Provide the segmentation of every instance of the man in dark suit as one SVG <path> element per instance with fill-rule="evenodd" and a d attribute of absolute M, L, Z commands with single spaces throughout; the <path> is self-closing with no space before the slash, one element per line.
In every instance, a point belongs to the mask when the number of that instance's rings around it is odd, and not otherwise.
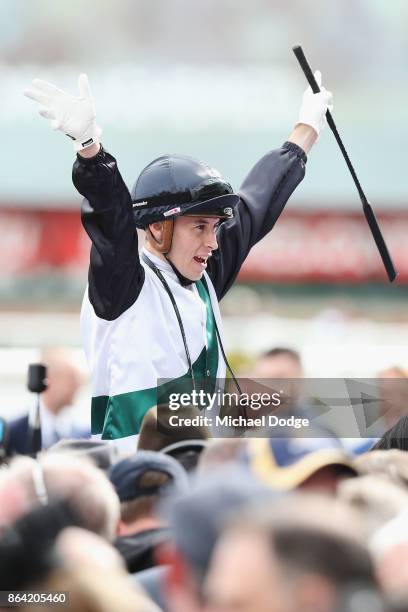
<path fill-rule="evenodd" d="M 80 370 L 73 360 L 73 356 L 68 349 L 60 348 L 52 348 L 44 351 L 42 355 L 42 362 L 46 364 L 48 369 L 48 389 L 41 395 L 40 404 L 40 409 L 42 436 L 42 449 L 48 448 L 60 440 L 66 438 L 86 438 L 90 436 L 90 429 L 81 423 L 77 423 L 67 409 L 73 405 L 76 395 L 83 383 L 83 377 Z M 8 455 L 19 454 L 27 454 L 28 450 L 27 446 L 29 423 L 29 414 L 24 415 L 10 422 L 7 449 Z"/>

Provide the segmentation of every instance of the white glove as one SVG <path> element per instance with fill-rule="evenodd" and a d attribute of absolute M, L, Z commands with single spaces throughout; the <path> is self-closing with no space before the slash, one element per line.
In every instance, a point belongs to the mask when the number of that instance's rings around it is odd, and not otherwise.
<path fill-rule="evenodd" d="M 321 92 L 314 94 L 309 86 L 303 95 L 302 104 L 299 113 L 298 121 L 297 125 L 301 123 L 308 125 L 314 129 L 318 136 L 327 123 L 325 114 L 328 108 L 331 112 L 333 108 L 332 101 L 332 93 L 321 86 L 322 79 L 320 71 L 316 71 L 314 75 Z"/>
<path fill-rule="evenodd" d="M 79 151 L 94 144 L 98 144 L 102 131 L 95 121 L 96 116 L 94 100 L 91 94 L 87 74 L 80 74 L 78 80 L 79 97 L 75 97 L 59 89 L 54 85 L 39 79 L 34 79 L 32 83 L 33 89 L 24 91 L 24 95 L 43 105 L 39 110 L 39 114 L 46 119 L 50 119 L 52 129 L 61 131 L 74 140 L 73 146 L 75 151 Z"/>

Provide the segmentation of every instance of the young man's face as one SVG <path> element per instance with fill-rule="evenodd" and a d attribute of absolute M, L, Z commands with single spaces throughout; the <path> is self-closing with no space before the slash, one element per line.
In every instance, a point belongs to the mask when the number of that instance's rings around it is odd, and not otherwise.
<path fill-rule="evenodd" d="M 175 219 L 172 245 L 167 257 L 182 275 L 193 281 L 199 280 L 202 276 L 207 266 L 207 262 L 213 251 L 218 248 L 216 233 L 220 222 L 220 218 L 204 217 L 182 216 Z"/>

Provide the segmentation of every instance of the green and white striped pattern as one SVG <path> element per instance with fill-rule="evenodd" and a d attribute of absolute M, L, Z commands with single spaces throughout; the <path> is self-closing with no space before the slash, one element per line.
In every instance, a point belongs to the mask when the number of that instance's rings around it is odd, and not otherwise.
<path fill-rule="evenodd" d="M 92 375 L 92 434 L 102 434 L 102 439 L 117 439 L 138 433 L 143 416 L 149 408 L 159 403 L 164 403 L 170 392 L 188 392 L 192 387 L 182 336 L 173 306 L 159 279 L 147 265 L 143 264 L 145 268 L 145 282 L 136 302 L 114 321 L 107 321 L 96 316 L 86 290 L 81 313 L 81 329 L 86 354 Z M 219 308 L 214 289 L 208 275 L 190 288 L 182 287 L 169 264 L 146 252 L 148 256 L 163 273 L 177 303 L 183 323 L 195 379 L 210 378 L 214 386 L 215 378 L 225 378 L 225 364 L 219 356 L 219 349 L 214 326 L 214 316 L 221 333 L 221 322 Z"/>

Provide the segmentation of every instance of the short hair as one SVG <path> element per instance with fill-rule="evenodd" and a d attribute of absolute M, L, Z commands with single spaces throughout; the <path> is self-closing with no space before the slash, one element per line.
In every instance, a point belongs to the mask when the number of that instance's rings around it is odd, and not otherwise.
<path fill-rule="evenodd" d="M 147 411 L 142 421 L 138 443 L 138 450 L 146 450 L 159 451 L 176 442 L 183 440 L 206 440 L 210 438 L 211 434 L 208 428 L 204 426 L 189 426 L 171 427 L 169 424 L 169 419 L 174 413 L 167 404 L 161 404 L 153 407 Z M 180 406 L 177 411 L 178 416 L 184 418 L 193 418 L 201 415 L 200 411 L 195 406 Z"/>
<path fill-rule="evenodd" d="M 11 461 L 9 468 L 3 473 L 6 481 L 16 481 L 22 485 L 31 507 L 37 506 L 40 502 L 33 478 L 33 473 L 37 465 L 40 466 L 48 499 L 59 498 L 66 499 L 81 520 L 84 527 L 110 541 L 114 540 L 119 519 L 120 511 L 119 499 L 112 485 L 106 475 L 88 460 L 63 454 L 46 453 L 37 460 L 27 457 L 18 457 Z"/>
<path fill-rule="evenodd" d="M 239 532 L 243 530 L 261 533 L 270 543 L 272 549 L 278 560 L 286 568 L 289 577 L 305 573 L 315 573 L 327 579 L 338 590 L 344 589 L 363 584 L 370 588 L 377 586 L 374 568 L 369 552 L 360 533 L 360 516 L 345 504 L 337 500 L 321 495 L 296 492 L 288 495 L 272 504 L 264 504 L 260 507 L 248 509 L 232 523 L 232 529 Z"/>
<path fill-rule="evenodd" d="M 54 453 L 64 453 L 71 456 L 82 457 L 90 460 L 97 467 L 104 471 L 108 471 L 113 464 L 118 460 L 118 447 L 106 441 L 89 439 L 69 438 L 65 438 L 60 440 L 44 451 L 41 454 Z"/>
<path fill-rule="evenodd" d="M 328 580 L 338 589 L 348 588 L 355 583 L 369 585 L 375 584 L 375 575 L 368 551 L 359 543 L 350 538 L 340 537 L 336 534 L 306 526 L 288 527 L 281 526 L 275 528 L 272 538 L 274 550 L 280 562 L 285 564 L 291 570 L 299 573 L 312 572 L 324 577 Z"/>
<path fill-rule="evenodd" d="M 295 361 L 300 364 L 301 360 L 300 353 L 294 349 L 287 347 L 275 347 L 261 354 L 260 358 L 263 359 L 267 358 L 271 358 L 283 356 L 287 356 Z"/>

